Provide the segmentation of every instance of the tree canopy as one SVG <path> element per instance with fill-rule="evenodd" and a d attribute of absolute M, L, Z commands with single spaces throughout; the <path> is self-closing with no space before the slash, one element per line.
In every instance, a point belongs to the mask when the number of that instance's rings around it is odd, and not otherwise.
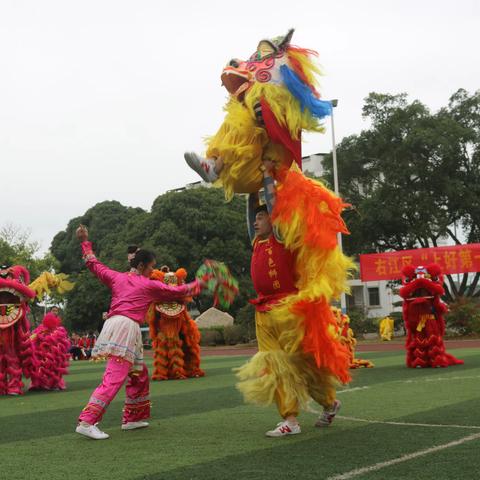
<path fill-rule="evenodd" d="M 372 93 L 366 98 L 362 113 L 371 126 L 358 134 L 344 138 L 337 149 L 340 193 L 352 206 L 345 216 L 351 235 L 344 239 L 345 250 L 351 255 L 384 251 L 436 246 L 443 237 L 458 244 L 480 242 L 480 91 L 471 94 L 461 89 L 451 96 L 447 106 L 434 113 L 417 100 L 409 102 L 406 94 L 393 95 Z M 448 298 L 474 294 L 480 274 L 472 278 L 465 274 L 459 287 L 448 277 Z"/>
<path fill-rule="evenodd" d="M 122 271 L 127 269 L 127 246 L 134 244 L 153 251 L 157 258 L 157 266 L 167 265 L 174 270 L 181 267 L 186 268 L 191 280 L 204 258 L 213 258 L 226 263 L 240 282 L 241 294 L 232 307 L 233 313 L 245 305 L 246 301 L 253 293 L 249 272 L 250 248 L 245 222 L 245 199 L 236 196 L 232 202 L 225 203 L 222 191 L 214 188 L 200 188 L 162 194 L 154 202 L 150 213 L 138 208 L 126 207 L 115 201 L 102 202 L 89 209 L 83 216 L 71 219 L 66 230 L 58 233 L 52 241 L 51 252 L 58 259 L 62 271 L 76 276 L 76 287 L 67 297 L 66 318 L 73 328 L 81 330 L 96 329 L 102 314 L 108 308 L 109 292 L 88 272 L 84 270 L 79 244 L 74 232 L 81 222 L 89 228 L 90 236 L 99 259 L 112 268 Z M 211 299 L 202 297 L 196 301 L 200 311 L 211 306 Z"/>
<path fill-rule="evenodd" d="M 31 241 L 30 236 L 30 232 L 12 223 L 3 225 L 0 229 L 0 263 L 3 265 L 23 265 L 29 270 L 31 281 L 35 280 L 43 271 L 54 271 L 59 269 L 59 263 L 50 252 L 40 257 L 38 254 L 40 247 L 37 242 Z M 43 310 L 37 303 L 40 303 L 36 300 L 30 303 L 32 319 L 36 325 L 41 321 Z M 57 304 L 62 302 L 64 299 L 53 290 L 49 299 L 51 304 Z"/>

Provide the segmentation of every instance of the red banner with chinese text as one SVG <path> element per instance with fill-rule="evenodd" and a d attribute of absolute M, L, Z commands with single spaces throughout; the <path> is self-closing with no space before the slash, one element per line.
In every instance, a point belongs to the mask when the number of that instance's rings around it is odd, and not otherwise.
<path fill-rule="evenodd" d="M 360 255 L 361 281 L 392 280 L 401 278 L 401 271 L 405 265 L 411 264 L 416 266 L 421 265 L 427 265 L 434 262 L 440 266 L 444 274 L 449 274 L 471 272 L 480 272 L 480 243 L 471 244 L 398 251 L 375 254 L 368 254 Z"/>

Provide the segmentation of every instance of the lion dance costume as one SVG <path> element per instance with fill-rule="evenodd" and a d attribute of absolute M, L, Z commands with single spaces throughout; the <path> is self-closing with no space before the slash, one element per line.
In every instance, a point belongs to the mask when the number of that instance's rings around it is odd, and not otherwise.
<path fill-rule="evenodd" d="M 30 390 L 64 390 L 66 386 L 63 376 L 68 373 L 70 343 L 66 329 L 61 324 L 61 319 L 57 316 L 50 312 L 45 315 L 41 324 L 35 329 L 31 338 L 34 350 L 39 366 L 39 373 L 38 377 L 32 380 Z"/>
<path fill-rule="evenodd" d="M 332 306 L 332 310 L 337 322 L 338 328 L 338 335 L 341 343 L 346 346 L 350 354 L 350 368 L 354 369 L 363 367 L 368 368 L 373 368 L 374 364 L 368 360 L 355 358 L 355 349 L 357 342 L 352 329 L 350 326 L 350 319 L 348 315 L 342 313 L 340 309 Z"/>
<path fill-rule="evenodd" d="M 35 291 L 28 287 L 29 281 L 29 272 L 24 266 L 14 266 L 0 269 L 0 395 L 23 395 L 23 388 L 22 375 L 31 379 L 35 379 L 37 375 L 37 365 L 33 349 L 30 340 L 30 327 L 27 315 L 29 310 L 28 301 L 35 297 Z"/>
<path fill-rule="evenodd" d="M 218 132 L 209 140 L 203 169 L 208 170 L 208 159 L 221 159 L 223 165 L 215 182 L 223 187 L 228 200 L 235 193 L 256 193 L 262 188 L 262 161 L 271 160 L 275 166 L 274 176 L 277 183 L 276 202 L 271 217 L 273 225 L 282 238 L 283 253 L 279 253 L 279 261 L 285 260 L 285 266 L 275 265 L 274 250 L 280 248 L 272 236 L 270 248 L 258 242 L 254 242 L 254 257 L 257 249 L 267 263 L 266 276 L 270 278 L 269 295 L 257 290 L 256 319 L 259 352 L 238 371 L 238 387 L 248 402 L 265 405 L 275 402 L 283 418 L 296 413 L 312 399 L 329 409 L 335 401 L 336 384 L 349 382 L 350 353 L 338 339 L 336 322 L 329 303 L 347 289 L 347 272 L 354 264 L 340 252 L 337 242 L 337 233 L 349 233 L 340 215 L 346 204 L 321 183 L 305 177 L 301 171 L 301 131 L 323 131 L 320 120 L 331 113 L 331 103 L 321 100 L 317 90 L 315 74 L 320 73 L 313 60 L 316 52 L 290 45 L 293 29 L 286 36 L 260 42 L 254 54 L 247 61 L 232 59 L 222 72 L 222 82 L 231 95 L 225 108 L 226 117 Z M 186 153 L 187 163 L 203 177 L 197 162 L 192 161 L 192 154 Z M 294 285 L 287 279 L 288 275 L 292 277 Z M 284 258 L 288 253 L 292 262 Z"/>
<path fill-rule="evenodd" d="M 200 333 L 196 324 L 188 313 L 185 303 L 174 302 L 152 303 L 147 315 L 154 352 L 154 370 L 152 376 L 153 380 L 183 379 L 204 376 L 204 372 L 200 367 Z M 186 270 L 181 268 L 174 272 L 170 272 L 167 267 L 165 271 L 156 270 L 152 273 L 151 278 L 173 286 L 184 284 L 187 274 Z"/>
<path fill-rule="evenodd" d="M 445 324 L 444 315 L 448 310 L 446 305 L 442 302 L 441 297 L 444 293 L 443 278 L 440 267 L 434 263 L 426 267 L 422 266 L 415 267 L 410 264 L 403 269 L 403 287 L 398 291 L 403 300 L 403 316 L 407 332 L 406 348 L 407 352 L 406 362 L 407 366 L 412 368 L 421 367 L 447 367 L 453 365 L 463 364 L 464 362 L 447 353 L 444 345 L 443 338 L 445 331 Z"/>

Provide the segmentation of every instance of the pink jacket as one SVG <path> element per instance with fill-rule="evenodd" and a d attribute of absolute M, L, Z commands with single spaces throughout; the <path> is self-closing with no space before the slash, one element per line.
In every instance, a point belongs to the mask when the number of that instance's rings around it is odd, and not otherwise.
<path fill-rule="evenodd" d="M 200 287 L 197 281 L 177 286 L 170 286 L 160 281 L 150 279 L 133 272 L 119 272 L 110 269 L 99 261 L 94 255 L 91 242 L 87 241 L 81 243 L 84 258 L 87 268 L 103 283 L 112 290 L 112 298 L 108 318 L 117 315 L 123 315 L 139 323 L 144 321 L 148 308 L 152 302 L 166 302 L 181 301 L 200 292 Z"/>

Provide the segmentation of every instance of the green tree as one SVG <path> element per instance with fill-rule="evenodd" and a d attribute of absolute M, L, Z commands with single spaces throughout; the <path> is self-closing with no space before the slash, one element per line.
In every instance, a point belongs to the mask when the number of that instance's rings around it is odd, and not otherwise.
<path fill-rule="evenodd" d="M 240 282 L 241 293 L 231 308 L 233 314 L 244 305 L 253 293 L 249 272 L 249 265 L 251 249 L 245 223 L 245 199 L 236 196 L 231 203 L 225 203 L 222 190 L 211 188 L 200 188 L 162 194 L 154 201 L 151 212 L 125 207 L 117 202 L 102 202 L 89 209 L 83 216 L 70 220 L 66 230 L 57 234 L 52 243 L 51 250 L 62 266 L 62 271 L 76 275 L 76 286 L 67 297 L 66 320 L 73 328 L 81 330 L 92 329 L 108 306 L 109 294 L 90 273 L 83 270 L 79 245 L 74 232 L 80 223 L 87 225 L 99 259 L 112 268 L 122 271 L 126 269 L 126 251 L 128 245 L 134 244 L 155 252 L 158 266 L 167 264 L 173 271 L 180 267 L 186 268 L 191 280 L 204 259 L 213 258 L 226 263 Z M 195 299 L 198 308 L 202 311 L 211 306 L 211 298 L 203 295 Z"/>
<path fill-rule="evenodd" d="M 0 264 L 5 265 L 23 265 L 29 270 L 31 281 L 35 279 L 44 271 L 59 272 L 59 264 L 55 257 L 49 252 L 40 257 L 38 254 L 40 247 L 38 243 L 31 240 L 29 231 L 25 230 L 18 226 L 9 223 L 0 228 Z M 30 303 L 31 310 L 30 315 L 34 325 L 39 325 L 44 311 L 44 306 L 40 306 L 36 299 Z M 61 304 L 64 298 L 57 293 L 52 291 L 51 296 L 47 300 L 49 304 Z"/>
<path fill-rule="evenodd" d="M 67 294 L 66 302 L 65 323 L 69 329 L 80 333 L 92 330 L 100 330 L 102 323 L 102 313 L 108 311 L 111 296 L 108 288 L 101 283 L 88 271 L 84 269 L 76 278 L 75 288 Z"/>
<path fill-rule="evenodd" d="M 341 195 L 353 207 L 344 215 L 352 234 L 344 239 L 345 249 L 350 255 L 436 246 L 441 237 L 448 237 L 457 244 L 480 241 L 480 90 L 471 95 L 464 90 L 459 90 L 451 97 L 447 106 L 434 113 L 419 101 L 409 102 L 406 94 L 392 95 L 372 93 L 366 98 L 362 113 L 371 126 L 359 134 L 346 137 L 337 148 Z M 470 281 L 466 273 L 458 288 L 451 275 L 447 276 L 447 296 L 449 300 L 461 296 L 480 295 L 475 289 L 480 278 L 480 272 Z"/>

